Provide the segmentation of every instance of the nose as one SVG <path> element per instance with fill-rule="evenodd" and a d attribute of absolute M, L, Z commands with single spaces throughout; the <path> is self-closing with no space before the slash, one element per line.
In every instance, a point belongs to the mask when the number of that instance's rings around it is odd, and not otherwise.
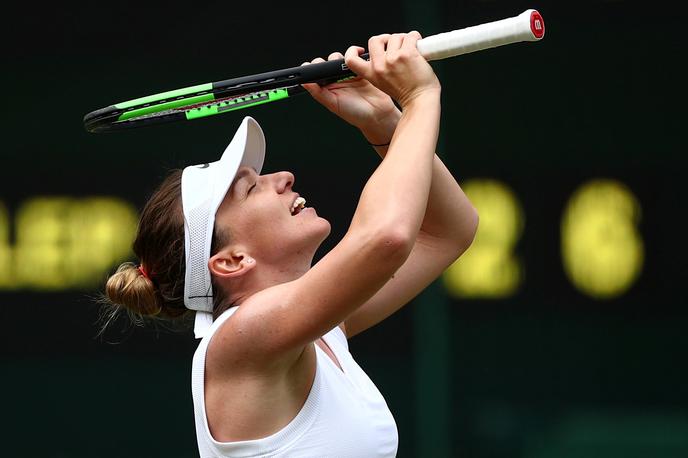
<path fill-rule="evenodd" d="M 279 193 L 283 193 L 288 190 L 292 187 L 295 181 L 294 175 L 290 172 L 286 171 L 279 172 L 273 173 L 271 177 L 274 182 L 276 188 Z"/>

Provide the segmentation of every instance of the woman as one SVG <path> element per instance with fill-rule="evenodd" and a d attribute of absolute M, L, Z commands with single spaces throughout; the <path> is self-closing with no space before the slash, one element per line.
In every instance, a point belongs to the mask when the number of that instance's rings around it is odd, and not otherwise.
<path fill-rule="evenodd" d="M 370 62 L 358 57 L 363 48 L 349 47 L 344 58 L 359 78 L 323 87 L 313 83 L 305 86 L 314 98 L 342 118 L 358 128 L 383 159 L 364 188 L 350 226 L 342 240 L 316 264 L 311 266 L 315 251 L 330 232 L 330 224 L 293 191 L 294 176 L 287 172 L 260 175 L 264 149 L 263 133 L 253 119 L 246 118 L 219 162 L 189 167 L 168 177 L 144 208 L 134 249 L 142 265 L 123 264 L 107 283 L 109 299 L 137 314 L 176 318 L 196 309 L 196 334 L 203 337 L 194 357 L 192 380 L 198 443 L 201 456 L 358 457 L 395 456 L 398 442 L 395 422 L 378 390 L 349 354 L 346 339 L 380 322 L 418 294 L 469 247 L 477 226 L 477 213 L 435 153 L 440 117 L 440 84 L 430 66 L 416 50 L 417 33 L 374 36 L 369 41 Z M 342 58 L 342 54 L 334 53 L 328 59 Z"/>

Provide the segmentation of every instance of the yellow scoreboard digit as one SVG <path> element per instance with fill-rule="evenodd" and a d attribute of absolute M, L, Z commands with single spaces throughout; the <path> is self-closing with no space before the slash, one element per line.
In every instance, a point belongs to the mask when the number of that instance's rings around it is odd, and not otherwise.
<path fill-rule="evenodd" d="M 479 213 L 480 222 L 473 244 L 463 256 L 446 270 L 443 279 L 448 292 L 454 296 L 468 298 L 501 298 L 511 296 L 522 283 L 523 273 L 522 263 L 513 251 L 522 233 L 524 225 L 523 211 L 517 197 L 507 185 L 494 179 L 474 179 L 466 182 L 462 188 Z"/>
<path fill-rule="evenodd" d="M 10 226 L 10 222 L 7 211 L 2 202 L 0 202 L 0 288 L 7 287 L 12 283 L 11 272 L 11 249 L 9 241 Z"/>
<path fill-rule="evenodd" d="M 641 214 L 640 204 L 632 192 L 621 182 L 609 179 L 599 179 L 590 181 L 580 186 L 572 196 L 565 209 L 561 223 L 561 246 L 563 266 L 568 278 L 580 291 L 589 296 L 600 299 L 608 299 L 622 294 L 629 289 L 641 271 L 644 257 L 644 244 L 637 227 Z"/>

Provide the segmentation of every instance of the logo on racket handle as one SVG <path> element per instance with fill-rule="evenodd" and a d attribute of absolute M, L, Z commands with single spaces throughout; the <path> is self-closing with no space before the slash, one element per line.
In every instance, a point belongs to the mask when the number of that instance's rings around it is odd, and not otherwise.
<path fill-rule="evenodd" d="M 535 37 L 539 39 L 543 37 L 545 32 L 545 26 L 544 21 L 542 17 L 538 11 L 532 11 L 530 18 L 530 25 L 531 31 Z"/>

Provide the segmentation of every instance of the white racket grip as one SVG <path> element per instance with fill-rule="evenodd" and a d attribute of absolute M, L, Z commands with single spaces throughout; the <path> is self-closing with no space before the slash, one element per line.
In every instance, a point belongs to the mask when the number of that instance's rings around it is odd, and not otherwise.
<path fill-rule="evenodd" d="M 430 36 L 417 41 L 417 48 L 421 55 L 429 61 L 441 59 L 523 41 L 538 41 L 544 36 L 545 26 L 541 15 L 535 9 L 529 9 L 517 16 L 501 20 Z"/>

